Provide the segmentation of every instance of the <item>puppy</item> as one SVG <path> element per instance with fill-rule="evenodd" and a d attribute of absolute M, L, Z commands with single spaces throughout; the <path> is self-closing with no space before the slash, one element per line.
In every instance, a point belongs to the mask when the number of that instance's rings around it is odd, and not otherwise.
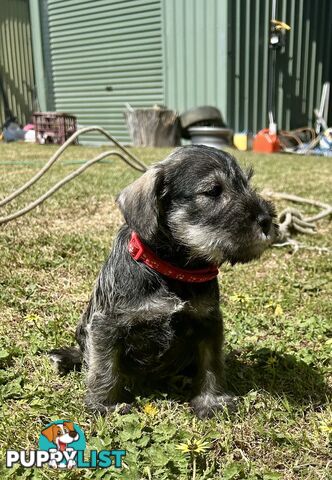
<path fill-rule="evenodd" d="M 226 394 L 223 361 L 223 323 L 219 305 L 218 268 L 225 262 L 248 262 L 260 256 L 276 237 L 275 213 L 272 205 L 259 196 L 249 185 L 251 173 L 245 174 L 230 154 L 209 147 L 196 145 L 179 148 L 163 161 L 149 168 L 146 173 L 119 194 L 117 201 L 125 220 L 117 235 L 111 252 L 98 277 L 93 294 L 78 326 L 76 337 L 81 350 L 59 349 L 51 353 L 60 368 L 67 370 L 78 364 L 82 355 L 87 373 L 87 405 L 95 411 L 106 412 L 121 404 L 125 411 L 133 401 L 135 393 L 142 392 L 156 380 L 165 384 L 171 377 L 185 371 L 192 371 L 191 405 L 199 418 L 208 417 L 231 401 L 230 396 Z"/>

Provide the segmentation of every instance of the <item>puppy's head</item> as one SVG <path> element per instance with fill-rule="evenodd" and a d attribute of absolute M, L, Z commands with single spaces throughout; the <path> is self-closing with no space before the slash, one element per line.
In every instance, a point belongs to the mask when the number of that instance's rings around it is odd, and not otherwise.
<path fill-rule="evenodd" d="M 179 148 L 163 161 L 152 167 L 137 180 L 122 191 L 117 199 L 128 226 L 134 230 L 149 244 L 155 244 L 161 233 L 169 239 L 170 243 L 185 246 L 191 258 L 200 258 L 218 264 L 228 261 L 232 263 L 246 262 L 258 257 L 269 246 L 276 236 L 277 228 L 273 222 L 275 214 L 272 204 L 266 201 L 255 192 L 249 184 L 251 173 L 245 174 L 231 155 L 213 148 L 202 146 L 190 146 Z"/>
<path fill-rule="evenodd" d="M 67 444 L 78 440 L 79 435 L 76 431 L 72 422 L 65 422 L 61 424 L 54 424 L 48 427 L 41 432 L 48 440 L 56 445 L 60 450 L 64 450 Z"/>

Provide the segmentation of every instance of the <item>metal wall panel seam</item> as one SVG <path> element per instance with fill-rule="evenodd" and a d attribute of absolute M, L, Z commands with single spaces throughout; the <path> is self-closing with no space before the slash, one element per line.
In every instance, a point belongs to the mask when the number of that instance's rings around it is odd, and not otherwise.
<path fill-rule="evenodd" d="M 47 110 L 46 85 L 44 69 L 43 52 L 43 47 L 41 27 L 40 22 L 41 18 L 40 15 L 39 0 L 29 0 L 30 10 L 30 14 L 32 29 L 32 41 L 33 49 L 34 67 L 38 100 L 39 101 L 40 109 L 43 111 Z"/>

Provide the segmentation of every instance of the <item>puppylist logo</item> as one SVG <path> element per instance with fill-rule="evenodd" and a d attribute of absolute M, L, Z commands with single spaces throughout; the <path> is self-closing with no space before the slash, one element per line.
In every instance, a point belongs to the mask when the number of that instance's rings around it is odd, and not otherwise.
<path fill-rule="evenodd" d="M 39 450 L 21 451 L 7 450 L 6 455 L 6 467 L 11 469 L 16 463 L 26 468 L 37 467 L 42 467 L 48 465 L 53 468 L 71 469 L 75 467 L 80 468 L 108 468 L 112 466 L 118 468 L 122 468 L 122 459 L 126 454 L 126 450 L 93 450 L 86 452 L 86 442 L 84 433 L 78 425 L 69 421 L 60 420 L 49 423 L 42 431 L 39 438 Z"/>

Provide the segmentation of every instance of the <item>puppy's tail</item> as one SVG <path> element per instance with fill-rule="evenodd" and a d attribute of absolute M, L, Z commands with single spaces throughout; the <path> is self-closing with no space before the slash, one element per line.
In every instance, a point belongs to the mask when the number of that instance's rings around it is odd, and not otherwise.
<path fill-rule="evenodd" d="M 81 370 L 83 358 L 82 352 L 78 349 L 74 347 L 68 348 L 62 348 L 51 350 L 48 354 L 53 362 L 57 370 L 61 374 L 65 374 L 73 370 Z"/>

